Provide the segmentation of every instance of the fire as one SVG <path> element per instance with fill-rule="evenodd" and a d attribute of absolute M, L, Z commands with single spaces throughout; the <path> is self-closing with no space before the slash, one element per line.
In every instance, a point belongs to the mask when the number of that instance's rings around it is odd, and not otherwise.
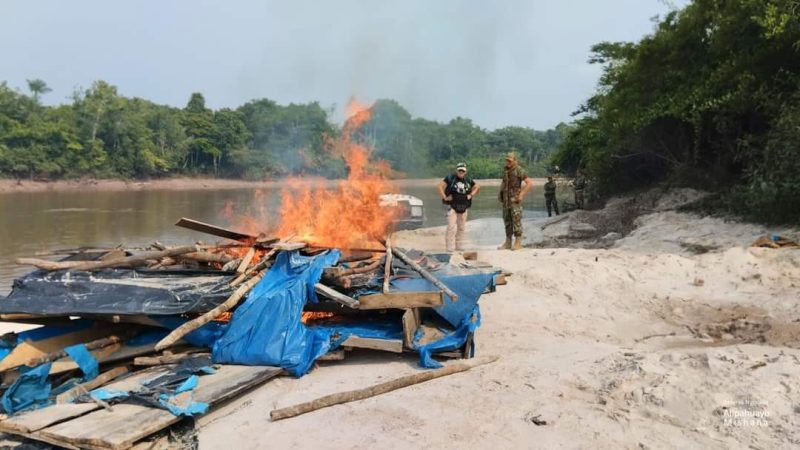
<path fill-rule="evenodd" d="M 321 312 L 306 311 L 302 312 L 301 321 L 304 325 L 314 321 L 334 317 L 334 313 L 330 312 Z"/>
<path fill-rule="evenodd" d="M 338 181 L 332 186 L 330 180 L 308 177 L 297 177 L 289 179 L 280 193 L 281 203 L 279 212 L 268 207 L 264 192 L 257 189 L 251 211 L 236 211 L 234 203 L 228 203 L 222 213 L 223 217 L 238 230 L 256 235 L 263 231 L 268 235 L 316 245 L 343 249 L 364 248 L 381 248 L 375 239 L 385 237 L 393 220 L 393 210 L 380 206 L 380 195 L 395 191 L 388 177 L 393 173 L 391 168 L 385 161 L 371 161 L 371 148 L 355 140 L 355 134 L 371 117 L 371 108 L 351 100 L 347 107 L 347 118 L 340 137 L 326 139 L 326 150 L 331 157 L 343 158 L 349 171 L 347 180 Z"/>
<path fill-rule="evenodd" d="M 392 186 L 386 176 L 389 169 L 387 164 L 381 162 L 375 163 L 370 161 L 371 149 L 353 139 L 355 131 L 370 119 L 370 109 L 351 101 L 348 107 L 349 116 L 343 128 L 341 137 L 328 141 L 330 154 L 343 157 L 349 170 L 347 179 L 339 182 L 332 188 L 319 181 L 315 182 L 303 178 L 290 180 L 288 188 L 282 190 L 279 225 L 275 233 L 279 236 L 295 235 L 296 239 L 315 245 L 343 248 L 375 247 L 375 238 L 385 236 L 392 222 L 392 212 L 380 206 L 379 195 L 392 191 Z"/>

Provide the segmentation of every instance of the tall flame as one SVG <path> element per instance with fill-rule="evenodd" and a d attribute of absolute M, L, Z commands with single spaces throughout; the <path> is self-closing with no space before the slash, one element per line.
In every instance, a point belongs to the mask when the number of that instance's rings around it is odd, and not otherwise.
<path fill-rule="evenodd" d="M 349 171 L 347 179 L 340 181 L 332 188 L 321 181 L 299 178 L 291 179 L 287 188 L 282 190 L 279 225 L 275 231 L 276 235 L 281 237 L 294 236 L 294 239 L 318 245 L 342 248 L 375 247 L 375 237 L 385 237 L 393 219 L 392 212 L 380 206 L 380 195 L 394 190 L 386 176 L 390 169 L 385 162 L 371 163 L 371 148 L 354 141 L 354 133 L 371 118 L 370 108 L 352 101 L 348 105 L 348 117 L 339 138 L 328 139 L 327 146 L 331 156 L 343 156 Z"/>

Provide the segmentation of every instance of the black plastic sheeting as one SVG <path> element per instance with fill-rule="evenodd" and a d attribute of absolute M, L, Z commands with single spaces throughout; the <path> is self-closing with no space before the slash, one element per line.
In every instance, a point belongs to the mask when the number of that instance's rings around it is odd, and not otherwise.
<path fill-rule="evenodd" d="M 225 301 L 233 291 L 228 284 L 231 273 L 186 270 L 172 271 L 154 271 L 126 269 L 109 269 L 95 272 L 63 271 L 48 272 L 40 270 L 15 280 L 10 294 L 4 299 L 0 299 L 0 314 L 20 313 L 56 316 L 90 314 L 138 315 L 170 315 L 207 312 Z"/>

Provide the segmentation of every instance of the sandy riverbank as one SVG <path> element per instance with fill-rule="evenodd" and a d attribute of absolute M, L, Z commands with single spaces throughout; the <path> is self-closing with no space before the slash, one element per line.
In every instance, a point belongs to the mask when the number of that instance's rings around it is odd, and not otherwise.
<path fill-rule="evenodd" d="M 22 193 L 68 191 L 116 191 L 139 190 L 209 190 L 274 188 L 283 186 L 287 180 L 252 181 L 228 179 L 204 178 L 170 178 L 168 179 L 142 180 L 99 180 L 91 179 L 79 180 L 33 181 L 0 179 L 0 193 Z M 440 179 L 409 179 L 393 180 L 392 183 L 399 188 L 406 187 L 429 186 L 434 187 Z M 501 180 L 493 179 L 477 180 L 484 186 L 499 186 Z M 324 183 L 328 183 L 332 186 L 340 180 L 320 180 Z M 542 184 L 544 179 L 534 179 L 535 183 Z"/>
<path fill-rule="evenodd" d="M 529 248 L 516 252 L 491 250 L 503 230 L 499 221 L 481 221 L 470 226 L 471 247 L 478 249 L 482 259 L 513 273 L 507 285 L 481 299 L 483 323 L 476 336 L 477 353 L 502 356 L 501 362 L 355 403 L 338 406 L 271 424 L 269 410 L 335 392 L 361 387 L 420 370 L 414 358 L 366 352 L 354 353 L 341 363 L 325 363 L 302 379 L 283 378 L 269 383 L 198 420 L 200 448 L 258 449 L 266 445 L 300 448 L 406 448 L 410 446 L 432 448 L 791 448 L 800 441 L 800 250 L 774 250 L 748 247 L 756 237 L 777 230 L 672 211 L 680 201 L 668 197 L 635 221 L 635 230 L 622 240 L 602 243 L 606 248 L 585 249 L 569 235 L 579 228 L 564 221 L 541 230 L 544 220 L 530 220 L 525 223 L 529 245 L 567 244 L 556 248 Z M 443 228 L 398 233 L 396 240 L 406 247 L 441 249 Z M 749 420 L 757 412 L 768 416 L 759 422 Z M 796 239 L 799 230 L 778 230 Z M 536 416 L 548 424 L 537 426 L 531 419 Z"/>

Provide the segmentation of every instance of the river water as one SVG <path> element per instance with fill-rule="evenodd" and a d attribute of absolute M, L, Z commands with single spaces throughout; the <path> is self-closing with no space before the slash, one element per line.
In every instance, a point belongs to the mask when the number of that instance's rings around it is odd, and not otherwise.
<path fill-rule="evenodd" d="M 276 211 L 279 206 L 279 188 L 259 190 L 258 194 L 252 189 L 190 190 L 80 191 L 20 193 L 0 193 L 0 296 L 9 293 L 13 279 L 29 272 L 32 268 L 13 265 L 16 257 L 32 256 L 45 250 L 91 246 L 101 247 L 123 245 L 130 247 L 145 246 L 157 240 L 167 244 L 188 244 L 198 240 L 214 242 L 216 238 L 173 226 L 179 218 L 186 217 L 223 226 L 229 225 L 221 213 L 231 201 L 241 211 L 252 210 L 252 215 L 257 216 L 256 210 Z M 423 183 L 409 183 L 409 187 L 402 187 L 400 191 L 423 198 L 426 210 L 426 227 L 445 224 L 445 210 L 434 187 Z M 473 202 L 469 218 L 499 217 L 501 213 L 497 198 L 498 187 L 486 185 Z M 525 217 L 545 216 L 541 183 L 537 183 L 523 204 Z"/>

